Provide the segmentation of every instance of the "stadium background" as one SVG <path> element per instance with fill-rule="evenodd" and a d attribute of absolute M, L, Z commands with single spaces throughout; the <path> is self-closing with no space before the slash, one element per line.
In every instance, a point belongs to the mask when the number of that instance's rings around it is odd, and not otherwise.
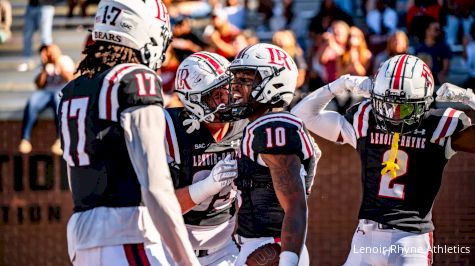
<path fill-rule="evenodd" d="M 21 112 L 27 97 L 35 90 L 32 86 L 33 74 L 18 74 L 13 69 L 18 59 L 9 55 L 19 53 L 21 46 L 21 24 L 24 1 L 18 1 L 14 10 L 14 35 L 11 45 L 0 47 L 0 265 L 69 265 L 66 241 L 66 224 L 72 209 L 71 196 L 69 191 L 63 163 L 60 157 L 53 156 L 49 150 L 54 140 L 54 126 L 51 113 L 43 114 L 32 136 L 34 151 L 29 155 L 22 155 L 16 150 L 20 140 Z M 357 153 L 347 146 L 337 146 L 321 139 L 316 139 L 323 152 L 312 194 L 309 200 L 309 226 L 307 244 L 311 258 L 311 265 L 342 265 L 350 248 L 350 242 L 357 223 L 357 214 L 361 197 L 360 167 Z M 471 254 L 435 254 L 435 265 L 475 265 L 475 202 L 473 198 L 475 187 L 475 156 L 465 153 L 459 153 L 450 161 L 445 170 L 442 188 L 434 206 L 435 236 L 435 244 L 440 246 L 469 247 Z M 86 32 L 76 32 L 75 27 L 85 21 L 80 19 L 66 20 L 64 16 L 64 6 L 57 8 L 55 20 L 55 40 L 60 43 L 64 52 L 77 61 Z M 458 69 L 451 69 L 452 78 L 459 75 Z M 473 111 L 470 116 L 475 119 Z"/>

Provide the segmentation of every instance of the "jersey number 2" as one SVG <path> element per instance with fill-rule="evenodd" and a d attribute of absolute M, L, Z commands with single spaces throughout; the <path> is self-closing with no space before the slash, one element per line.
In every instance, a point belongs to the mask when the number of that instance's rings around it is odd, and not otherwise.
<path fill-rule="evenodd" d="M 399 165 L 400 169 L 396 171 L 397 176 L 393 178 L 391 177 L 391 173 L 389 172 L 381 176 L 379 188 L 378 196 L 387 198 L 404 199 L 405 185 L 401 184 L 395 183 L 395 179 L 399 178 L 407 173 L 408 159 L 408 154 L 404 151 L 398 149 L 396 157 L 396 163 Z M 387 150 L 383 156 L 383 161 L 387 161 L 390 154 L 390 150 Z"/>
<path fill-rule="evenodd" d="M 82 166 L 89 165 L 90 163 L 89 155 L 85 152 L 86 140 L 86 132 L 85 127 L 86 115 L 89 97 L 82 97 L 80 98 L 76 98 L 69 100 L 63 102 L 61 110 L 61 134 L 63 139 L 64 147 L 63 156 L 64 158 L 70 166 Z M 77 140 L 72 140 L 68 123 L 71 120 L 76 120 L 77 126 Z M 71 151 L 70 149 L 72 145 L 76 145 L 76 153 L 78 164 L 76 165 L 71 155 Z"/>

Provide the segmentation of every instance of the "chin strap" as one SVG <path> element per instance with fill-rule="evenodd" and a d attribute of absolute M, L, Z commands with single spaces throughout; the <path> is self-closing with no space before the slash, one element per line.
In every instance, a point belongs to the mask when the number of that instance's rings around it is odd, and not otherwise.
<path fill-rule="evenodd" d="M 201 129 L 200 128 L 200 124 L 215 113 L 221 110 L 225 109 L 225 105 L 226 104 L 222 103 L 218 105 L 214 111 L 206 115 L 201 118 L 197 118 L 196 116 L 190 116 L 190 118 L 184 120 L 183 122 L 183 126 L 187 126 L 190 125 L 186 131 L 190 135 L 193 131 Z"/>
<path fill-rule="evenodd" d="M 390 153 L 389 157 L 387 161 L 382 163 L 383 166 L 386 166 L 381 170 L 381 174 L 384 175 L 388 172 L 392 173 L 391 174 L 391 178 L 395 178 L 397 176 L 396 171 L 400 169 L 399 165 L 395 162 L 396 160 L 398 148 L 398 144 L 399 138 L 400 133 L 394 133 L 394 135 L 392 141 Z"/>

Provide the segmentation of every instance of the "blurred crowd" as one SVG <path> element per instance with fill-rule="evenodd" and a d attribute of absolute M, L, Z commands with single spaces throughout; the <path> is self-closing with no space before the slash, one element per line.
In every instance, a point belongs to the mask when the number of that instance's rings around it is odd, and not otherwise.
<path fill-rule="evenodd" d="M 180 62 L 192 53 L 205 50 L 217 53 L 231 60 L 242 48 L 260 41 L 276 44 L 292 55 L 299 68 L 299 76 L 294 104 L 305 95 L 345 74 L 358 75 L 374 75 L 383 61 L 397 54 L 408 53 L 418 56 L 433 70 L 436 86 L 446 81 L 451 65 L 451 60 L 454 53 L 463 57 L 468 79 L 461 81 L 451 81 L 461 86 L 475 88 L 475 0 L 321 0 L 318 10 L 298 10 L 298 5 L 305 1 L 291 0 L 164 0 L 170 14 L 174 37 L 165 62 L 159 73 L 163 80 L 163 88 L 168 106 L 179 106 L 180 102 L 173 92 L 175 74 Z M 23 36 L 25 63 L 19 66 L 19 71 L 29 71 L 32 46 L 31 41 L 34 31 L 40 30 L 42 45 L 49 45 L 53 43 L 51 32 L 55 0 L 30 0 L 26 10 Z M 11 22 L 11 9 L 7 0 L 0 0 L 1 8 L 0 43 L 8 42 Z M 360 99 L 351 95 L 343 95 L 334 100 L 329 108 L 343 112 L 353 103 Z M 75 5 L 80 5 L 80 16 L 87 16 L 87 6 L 98 2 L 89 0 L 68 0 L 69 11 L 66 16 L 73 17 Z"/>
<path fill-rule="evenodd" d="M 468 0 L 362 0 L 358 1 L 342 0 L 322 0 L 318 9 L 311 12 L 307 10 L 297 10 L 298 0 L 266 0 L 256 1 L 246 0 L 172 1 L 167 1 L 174 29 L 170 64 L 176 67 L 187 55 L 200 50 L 205 50 L 219 53 L 229 59 L 233 58 L 241 48 L 260 41 L 271 42 L 281 47 L 293 56 L 299 68 L 299 81 L 294 103 L 310 92 L 344 74 L 359 75 L 374 75 L 383 61 L 397 54 L 410 53 L 422 58 L 433 70 L 436 86 L 446 81 L 453 53 L 461 54 L 468 69 L 468 79 L 460 82 L 464 87 L 474 87 L 475 2 Z M 343 112 L 352 104 L 359 100 L 351 95 L 337 97 L 330 108 Z M 170 83 L 166 90 L 172 93 L 173 67 L 162 70 Z M 211 20 L 208 26 L 199 25 L 199 20 L 207 17 Z M 306 20 L 302 20 L 302 16 L 309 16 Z"/>

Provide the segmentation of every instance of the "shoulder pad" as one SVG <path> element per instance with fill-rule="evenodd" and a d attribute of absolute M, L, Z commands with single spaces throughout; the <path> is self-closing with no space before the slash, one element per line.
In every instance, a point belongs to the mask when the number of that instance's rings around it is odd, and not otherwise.
<path fill-rule="evenodd" d="M 436 109 L 430 110 L 430 115 L 433 116 L 438 117 L 438 123 L 436 128 L 432 136 L 430 141 L 433 143 L 438 144 L 443 146 L 445 143 L 445 139 L 466 128 L 471 124 L 470 118 L 462 111 L 451 108 L 444 109 Z"/>
<path fill-rule="evenodd" d="M 372 109 L 371 100 L 365 100 L 356 104 L 349 108 L 345 116 L 344 116 L 347 121 L 353 126 L 357 139 L 366 136 L 369 123 L 369 116 Z"/>
<path fill-rule="evenodd" d="M 141 64 L 120 64 L 109 70 L 102 81 L 99 98 L 99 118 L 117 122 L 120 112 L 130 107 L 143 105 L 160 104 L 163 102 L 161 95 L 161 81 L 159 76 L 152 70 Z"/>
<path fill-rule="evenodd" d="M 304 126 L 302 121 L 298 118 L 288 113 L 273 113 L 263 116 L 254 121 L 247 126 L 244 133 L 242 144 L 242 153 L 256 162 L 258 154 L 297 154 L 303 161 L 313 155 L 313 146 Z"/>

